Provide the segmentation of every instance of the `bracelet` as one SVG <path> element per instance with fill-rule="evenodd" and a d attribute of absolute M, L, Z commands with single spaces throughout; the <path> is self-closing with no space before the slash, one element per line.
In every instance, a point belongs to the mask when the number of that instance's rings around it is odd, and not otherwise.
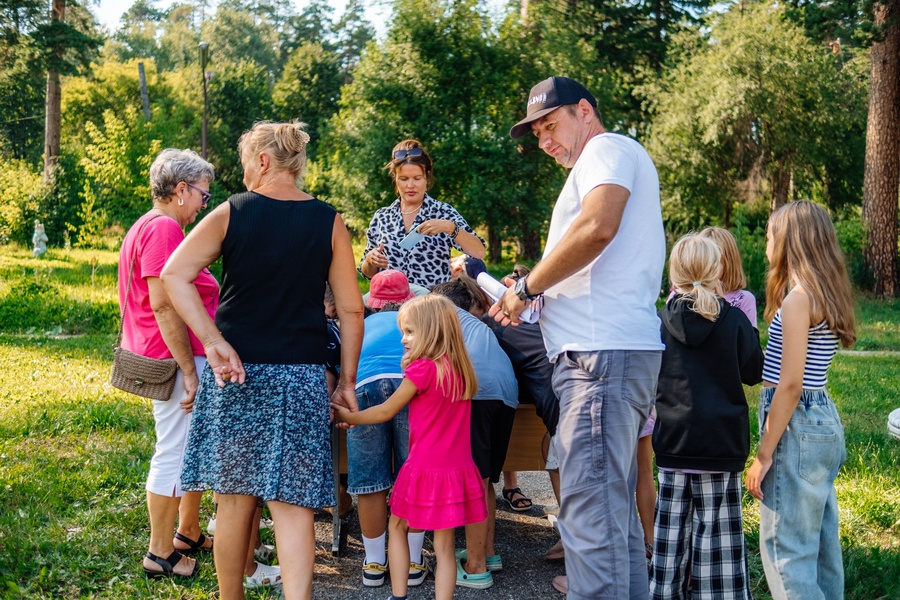
<path fill-rule="evenodd" d="M 452 234 L 450 234 L 450 239 L 453 240 L 458 236 L 460 229 L 460 228 L 458 224 L 454 224 L 454 230 Z"/>

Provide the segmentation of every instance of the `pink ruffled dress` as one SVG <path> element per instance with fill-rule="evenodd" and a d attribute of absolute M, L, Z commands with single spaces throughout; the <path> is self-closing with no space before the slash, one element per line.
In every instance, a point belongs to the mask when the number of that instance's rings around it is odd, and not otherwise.
<path fill-rule="evenodd" d="M 390 500 L 391 514 L 407 520 L 410 528 L 435 530 L 446 529 L 484 521 L 487 515 L 484 485 L 472 458 L 470 436 L 471 401 L 446 397 L 438 387 L 436 365 L 430 359 L 418 359 L 408 366 L 405 375 L 419 390 L 409 404 L 409 454 L 396 478 Z"/>

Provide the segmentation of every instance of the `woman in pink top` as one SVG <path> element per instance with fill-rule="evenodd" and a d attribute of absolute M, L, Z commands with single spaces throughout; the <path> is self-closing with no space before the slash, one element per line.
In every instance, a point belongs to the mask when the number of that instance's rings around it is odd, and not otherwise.
<path fill-rule="evenodd" d="M 148 577 L 191 577 L 197 572 L 197 562 L 184 554 L 212 548 L 213 540 L 201 534 L 199 520 L 200 492 L 182 492 L 180 479 L 183 454 L 191 419 L 191 413 L 199 382 L 198 374 L 206 363 L 203 346 L 175 312 L 159 276 L 167 259 L 184 238 L 183 228 L 195 220 L 210 198 L 209 186 L 214 177 L 214 167 L 191 150 L 166 149 L 161 152 L 149 169 L 153 207 L 136 221 L 125 236 L 121 249 L 118 273 L 120 304 L 123 308 L 122 347 L 149 358 L 175 358 L 179 367 L 172 397 L 152 400 L 157 440 L 146 484 L 150 529 L 149 549 L 143 561 L 143 568 Z M 193 282 L 210 316 L 215 315 L 219 293 L 218 283 L 208 270 L 203 270 Z M 176 517 L 179 523 L 173 540 Z"/>

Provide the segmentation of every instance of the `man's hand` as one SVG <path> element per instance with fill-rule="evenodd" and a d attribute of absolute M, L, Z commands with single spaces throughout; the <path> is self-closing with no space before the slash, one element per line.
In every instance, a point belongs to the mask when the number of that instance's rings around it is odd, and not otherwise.
<path fill-rule="evenodd" d="M 504 326 L 512 325 L 516 326 L 520 324 L 518 317 L 527 306 L 527 302 L 520 300 L 511 285 L 498 300 L 489 310 L 488 315 Z M 505 278 L 504 283 L 509 281 Z"/>

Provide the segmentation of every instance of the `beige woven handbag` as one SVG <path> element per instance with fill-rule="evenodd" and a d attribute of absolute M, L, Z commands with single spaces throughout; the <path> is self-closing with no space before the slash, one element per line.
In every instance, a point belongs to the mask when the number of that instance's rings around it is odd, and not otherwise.
<path fill-rule="evenodd" d="M 145 357 L 120 347 L 123 331 L 124 318 L 131 286 L 138 242 L 143 229 L 159 215 L 145 221 L 137 235 L 129 270 L 125 301 L 123 305 L 118 335 L 114 348 L 113 366 L 110 382 L 116 388 L 142 397 L 160 400 L 168 400 L 172 395 L 175 384 L 178 366 L 175 358 L 163 359 L 156 359 Z"/>

